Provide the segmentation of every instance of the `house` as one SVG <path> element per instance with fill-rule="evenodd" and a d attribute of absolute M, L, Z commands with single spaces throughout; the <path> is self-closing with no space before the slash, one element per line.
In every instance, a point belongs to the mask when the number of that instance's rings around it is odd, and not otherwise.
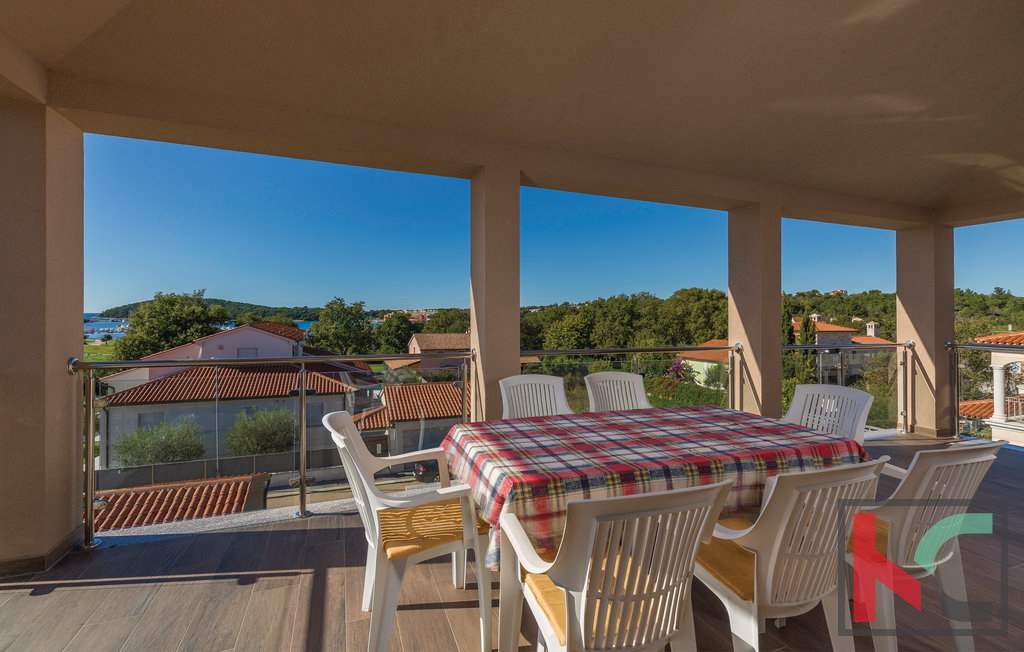
<path fill-rule="evenodd" d="M 992 440 L 1004 439 L 1016 445 L 1024 445 L 1024 395 L 1007 395 L 1007 372 L 1020 373 L 1024 357 L 1024 330 L 990 335 L 974 338 L 977 344 L 999 345 L 1009 348 L 989 353 L 993 377 L 992 382 L 993 399 L 987 399 L 959 402 L 959 414 L 975 426 L 982 424 L 990 426 L 992 430 Z"/>
<path fill-rule="evenodd" d="M 720 384 L 722 378 L 727 379 L 726 373 L 728 369 L 730 350 L 714 350 L 712 351 L 686 351 L 678 354 L 678 357 L 686 361 L 693 370 L 696 382 L 702 386 L 723 387 L 724 383 Z M 697 346 L 701 347 L 723 347 L 728 346 L 728 341 L 719 339 L 711 339 Z"/>
<path fill-rule="evenodd" d="M 230 328 L 195 340 L 189 343 L 161 351 L 141 358 L 148 361 L 165 360 L 194 360 L 224 358 L 248 358 L 291 357 L 303 355 L 303 341 L 306 336 L 305 330 L 272 322 L 257 322 Z M 121 391 L 181 370 L 181 367 L 151 367 L 130 369 L 104 377 L 102 383 L 114 391 Z"/>
<path fill-rule="evenodd" d="M 819 382 L 839 384 L 839 367 L 841 363 L 845 369 L 844 380 L 861 375 L 866 365 L 882 356 L 889 355 L 892 351 L 885 348 L 896 344 L 879 336 L 880 323 L 874 321 L 868 322 L 865 326 L 867 335 L 856 335 L 858 329 L 841 326 L 821 320 L 820 315 L 812 314 L 808 317 L 814 321 L 815 331 L 815 344 L 821 346 L 842 346 L 859 345 L 883 347 L 875 350 L 852 349 L 843 352 L 841 359 L 838 350 L 818 350 L 818 368 Z M 803 317 L 793 317 L 792 322 L 795 335 L 800 335 Z"/>
<path fill-rule="evenodd" d="M 162 422 L 173 423 L 184 417 L 191 417 L 199 425 L 208 457 L 228 457 L 233 454 L 225 447 L 224 438 L 242 411 L 255 409 L 264 410 L 283 408 L 298 414 L 296 394 L 299 387 L 299 366 L 293 365 L 258 365 L 233 367 L 196 367 L 183 369 L 105 396 L 99 413 L 98 438 L 100 443 L 99 468 L 103 469 L 120 466 L 112 446 L 117 440 L 141 427 L 155 425 Z M 358 411 L 356 396 L 360 389 L 326 373 L 311 371 L 305 376 L 308 390 L 306 430 L 308 450 L 330 450 L 335 446 L 321 421 L 324 414 L 338 410 Z"/>
<path fill-rule="evenodd" d="M 464 421 L 462 388 L 451 382 L 386 384 L 379 395 L 383 405 L 356 416 L 354 422 L 365 437 L 370 438 L 386 436 L 389 454 L 399 454 L 437 446 L 453 425 Z"/>

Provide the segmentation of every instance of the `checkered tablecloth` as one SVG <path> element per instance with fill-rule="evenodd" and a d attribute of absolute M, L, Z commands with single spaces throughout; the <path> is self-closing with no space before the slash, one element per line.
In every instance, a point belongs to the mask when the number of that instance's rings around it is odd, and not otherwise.
<path fill-rule="evenodd" d="M 567 501 L 651 492 L 735 479 L 724 511 L 730 512 L 759 507 L 766 478 L 779 473 L 857 463 L 871 459 L 857 442 L 768 418 L 719 407 L 705 407 L 665 408 L 541 417 L 460 424 L 453 427 L 442 443 L 455 481 L 470 484 L 482 517 L 496 526 L 503 510 L 516 514 L 540 552 L 556 551 L 562 534 Z M 498 534 L 495 526 L 487 561 L 493 567 L 499 562 Z"/>

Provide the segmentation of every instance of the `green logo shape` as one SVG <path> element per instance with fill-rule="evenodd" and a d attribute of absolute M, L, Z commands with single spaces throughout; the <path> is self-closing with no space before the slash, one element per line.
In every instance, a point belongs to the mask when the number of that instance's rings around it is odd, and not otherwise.
<path fill-rule="evenodd" d="M 930 574 L 934 574 L 935 561 L 941 547 L 949 540 L 961 534 L 991 534 L 993 530 L 993 515 L 989 513 L 972 513 L 949 516 L 934 524 L 924 535 L 914 555 L 914 561 Z"/>

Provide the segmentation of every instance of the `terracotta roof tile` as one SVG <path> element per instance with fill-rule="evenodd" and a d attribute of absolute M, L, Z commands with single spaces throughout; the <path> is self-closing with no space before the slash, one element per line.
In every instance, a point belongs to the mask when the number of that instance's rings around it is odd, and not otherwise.
<path fill-rule="evenodd" d="M 450 382 L 434 382 L 432 383 L 410 383 L 385 385 L 381 391 L 382 407 L 363 413 L 355 418 L 357 426 L 362 430 L 382 429 L 390 427 L 396 422 L 424 419 L 437 419 L 462 417 L 462 390 Z"/>
<path fill-rule="evenodd" d="M 120 405 L 201 401 L 264 398 L 288 397 L 290 391 L 298 387 L 298 368 L 293 365 L 252 365 L 240 367 L 196 367 L 182 370 L 140 385 L 108 395 L 104 397 L 110 405 Z M 356 390 L 353 386 L 319 372 L 307 373 L 307 387 L 315 389 L 318 394 L 338 394 Z"/>
<path fill-rule="evenodd" d="M 263 489 L 259 484 L 269 478 L 269 474 L 260 474 L 152 485 L 116 490 L 96 492 L 96 498 L 108 500 L 108 507 L 95 513 L 95 530 L 99 532 L 117 529 L 239 513 L 245 510 L 250 491 L 255 484 L 258 490 Z"/>
<path fill-rule="evenodd" d="M 876 336 L 856 335 L 851 337 L 852 344 L 893 344 L 895 343 Z"/>
<path fill-rule="evenodd" d="M 415 341 L 419 345 L 420 351 L 424 352 L 433 351 L 454 351 L 467 350 L 471 348 L 469 333 L 417 333 L 412 336 L 411 341 Z"/>
<path fill-rule="evenodd" d="M 695 351 L 687 351 L 678 354 L 678 357 L 689 360 L 697 360 L 724 363 L 728 363 L 729 355 L 729 351 L 725 350 L 718 350 L 716 351 L 701 352 Z M 728 346 L 727 340 L 713 339 L 698 345 L 700 347 L 711 347 Z"/>
<path fill-rule="evenodd" d="M 976 342 L 986 344 L 1024 345 L 1024 331 L 1002 333 L 974 338 Z"/>
<path fill-rule="evenodd" d="M 254 322 L 246 325 L 254 328 L 296 341 L 301 341 L 306 338 L 307 332 L 299 328 L 273 322 Z"/>
<path fill-rule="evenodd" d="M 961 416 L 982 419 L 989 419 L 993 416 L 994 410 L 994 399 L 982 399 L 978 400 L 963 401 L 959 403 L 959 411 Z M 1008 401 L 1011 398 L 1021 399 L 1024 395 L 1016 397 L 1006 397 Z M 1008 405 L 1007 412 L 1010 411 Z"/>
<path fill-rule="evenodd" d="M 818 332 L 857 332 L 857 329 L 837 325 L 822 321 L 815 321 L 815 330 Z M 802 318 L 795 318 L 793 323 L 794 333 L 800 333 L 802 322 Z"/>

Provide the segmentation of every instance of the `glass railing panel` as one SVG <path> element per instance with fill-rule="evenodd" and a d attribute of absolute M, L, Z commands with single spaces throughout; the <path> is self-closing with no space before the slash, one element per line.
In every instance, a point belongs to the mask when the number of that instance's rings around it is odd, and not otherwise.
<path fill-rule="evenodd" d="M 848 386 L 868 392 L 874 396 L 867 423 L 868 429 L 896 429 L 901 427 L 900 386 L 902 379 L 902 368 L 900 364 L 902 349 L 895 347 L 831 347 L 822 346 L 807 348 L 784 348 L 782 370 L 782 413 L 788 410 L 797 384 L 826 384 Z"/>
<path fill-rule="evenodd" d="M 589 411 L 589 400 L 584 379 L 586 375 L 603 371 L 620 371 L 638 373 L 643 376 L 648 399 L 653 407 L 679 407 L 699 405 L 728 406 L 728 351 L 704 352 L 692 351 L 675 354 L 668 352 L 626 354 L 618 353 L 585 355 L 579 354 L 549 354 L 545 352 L 524 352 L 521 369 L 523 374 L 546 374 L 563 378 L 569 407 L 576 413 Z M 722 362 L 716 361 L 717 356 L 723 358 Z"/>

